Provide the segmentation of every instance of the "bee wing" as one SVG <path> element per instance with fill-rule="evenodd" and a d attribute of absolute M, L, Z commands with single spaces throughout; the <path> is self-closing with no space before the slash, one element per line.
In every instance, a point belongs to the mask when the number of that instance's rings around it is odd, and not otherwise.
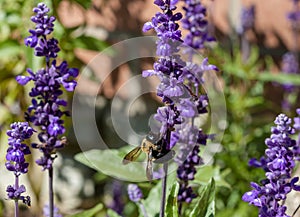
<path fill-rule="evenodd" d="M 140 146 L 137 147 L 132 150 L 127 154 L 125 156 L 123 159 L 122 163 L 125 165 L 131 162 L 136 160 L 139 156 L 141 154 L 142 150 Z"/>
<path fill-rule="evenodd" d="M 173 159 L 175 155 L 175 151 L 173 150 L 168 151 L 170 152 L 166 152 L 168 153 L 162 156 L 158 156 L 160 157 L 157 159 L 155 159 L 154 163 L 156 163 L 160 164 L 165 163 L 172 159 L 172 157 Z"/>
<path fill-rule="evenodd" d="M 153 178 L 153 174 L 152 161 L 153 160 L 152 153 L 152 148 L 150 148 L 149 151 L 147 160 L 146 173 L 147 178 L 150 182 Z"/>

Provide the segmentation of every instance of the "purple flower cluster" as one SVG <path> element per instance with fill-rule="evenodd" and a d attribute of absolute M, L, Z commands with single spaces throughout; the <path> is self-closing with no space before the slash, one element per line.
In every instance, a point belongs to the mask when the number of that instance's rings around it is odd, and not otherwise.
<path fill-rule="evenodd" d="M 187 35 L 184 40 L 185 43 L 190 47 L 196 49 L 201 49 L 205 47 L 204 45 L 206 41 L 207 42 L 215 41 L 215 38 L 211 36 L 208 32 L 208 23 L 206 17 L 206 8 L 202 5 L 201 0 L 184 0 L 185 4 L 183 8 L 185 12 L 185 16 L 182 20 L 182 27 L 187 30 L 189 31 Z"/>
<path fill-rule="evenodd" d="M 188 123 L 188 126 L 182 128 L 180 132 L 181 138 L 180 142 L 181 144 L 178 155 L 176 157 L 175 161 L 178 163 L 177 176 L 180 181 L 180 187 L 178 195 L 178 201 L 181 202 L 191 203 L 192 199 L 196 197 L 196 195 L 193 191 L 191 186 L 189 186 L 189 182 L 194 179 L 194 177 L 197 171 L 196 168 L 203 164 L 203 159 L 199 156 L 200 150 L 200 145 L 206 145 L 207 141 L 210 137 L 202 132 L 203 131 L 198 129 L 194 126 Z M 181 139 L 186 139 L 184 140 Z"/>
<path fill-rule="evenodd" d="M 265 142 L 267 146 L 264 157 L 259 160 L 251 159 L 249 163 L 251 166 L 260 167 L 264 169 L 266 173 L 266 179 L 262 180 L 260 185 L 253 182 L 251 184 L 252 190 L 243 195 L 242 199 L 250 204 L 259 208 L 259 217 L 267 217 L 271 216 L 278 217 L 289 217 L 286 213 L 286 206 L 284 206 L 282 202 L 286 201 L 286 196 L 292 189 L 300 192 L 300 186 L 294 184 L 300 179 L 297 177 L 292 178 L 292 172 L 295 166 L 295 148 L 297 145 L 295 140 L 289 137 L 294 134 L 294 128 L 291 127 L 292 120 L 283 114 L 280 114 L 275 121 L 276 126 L 271 129 L 272 133 L 271 137 L 266 139 Z"/>
<path fill-rule="evenodd" d="M 298 7 L 299 0 L 292 0 L 293 4 L 293 8 L 294 10 L 289 13 L 288 13 L 287 17 L 290 21 L 292 25 L 293 30 L 295 31 L 299 30 L 300 14 L 299 5 Z"/>
<path fill-rule="evenodd" d="M 203 95 L 198 96 L 198 89 L 203 82 L 202 76 L 205 71 L 210 70 L 216 70 L 216 67 L 208 64 L 208 60 L 204 59 L 202 64 L 198 65 L 191 63 L 187 63 L 183 61 L 178 53 L 180 51 L 179 42 L 182 42 L 178 22 L 182 16 L 180 13 L 174 13 L 177 1 L 171 1 L 156 0 L 154 3 L 160 7 L 163 11 L 163 13 L 159 12 L 153 17 L 151 22 L 145 23 L 143 30 L 146 31 L 153 29 L 157 32 L 158 37 L 157 48 L 158 59 L 154 64 L 154 69 L 143 71 L 143 76 L 145 77 L 155 75 L 159 78 L 161 82 L 157 89 L 157 95 L 161 97 L 166 106 L 159 108 L 155 117 L 162 125 L 160 133 L 165 136 L 167 131 L 183 124 L 185 118 L 190 118 L 198 116 L 198 114 L 205 112 L 205 108 L 208 103 L 207 97 Z M 171 141 L 173 141 L 169 148 L 171 148 L 178 140 L 180 136 L 177 132 L 171 132 Z"/>
<path fill-rule="evenodd" d="M 123 211 L 124 207 L 124 202 L 122 198 L 122 183 L 120 181 L 116 180 L 112 182 L 112 201 L 109 207 L 116 212 L 121 215 Z"/>
<path fill-rule="evenodd" d="M 297 74 L 299 71 L 299 65 L 297 57 L 293 52 L 289 52 L 285 54 L 284 54 L 282 58 L 282 65 L 281 69 L 283 73 L 290 74 Z M 283 86 L 286 91 L 288 92 L 292 92 L 294 88 L 294 86 L 290 84 L 284 84 Z"/>
<path fill-rule="evenodd" d="M 61 86 L 68 91 L 73 91 L 75 88 L 77 83 L 74 79 L 78 74 L 78 69 L 74 68 L 68 68 L 68 64 L 65 61 L 58 65 L 55 59 L 59 50 L 57 40 L 48 36 L 53 30 L 55 18 L 52 16 L 48 17 L 49 8 L 43 3 L 39 3 L 37 7 L 32 10 L 37 14 L 30 19 L 36 24 L 35 29 L 28 31 L 32 34 L 25 39 L 25 44 L 35 49 L 35 56 L 44 56 L 46 59 L 46 67 L 34 72 L 30 69 L 26 69 L 30 76 L 17 76 L 16 81 L 22 85 L 26 85 L 29 81 L 33 81 L 34 85 L 29 94 L 32 99 L 32 103 L 25 114 L 25 118 L 36 126 L 40 127 L 41 131 L 38 135 L 40 144 L 32 144 L 33 148 L 41 149 L 43 156 L 35 162 L 44 169 L 48 169 L 52 168 L 52 163 L 56 156 L 54 154 L 56 149 L 64 147 L 65 139 L 58 139 L 65 132 L 64 121 L 61 119 L 63 115 L 68 115 L 68 111 L 63 111 L 62 108 L 67 106 L 67 102 L 60 98 L 63 93 Z"/>
<path fill-rule="evenodd" d="M 47 59 L 52 58 L 56 58 L 57 54 L 60 50 L 58 47 L 58 42 L 55 38 L 47 39 L 47 35 L 51 34 L 53 31 L 54 24 L 52 23 L 57 19 L 53 16 L 49 17 L 47 13 L 50 11 L 48 7 L 43 3 L 39 3 L 36 8 L 33 9 L 33 12 L 37 14 L 36 15 L 31 17 L 31 21 L 35 23 L 36 25 L 35 29 L 34 30 L 32 29 L 28 31 L 32 34 L 24 40 L 26 46 L 29 46 L 35 49 L 35 55 L 38 56 L 45 56 Z"/>
<path fill-rule="evenodd" d="M 46 204 L 43 208 L 43 215 L 46 217 L 50 217 L 49 208 L 48 204 L 47 206 Z M 53 212 L 53 217 L 64 217 L 59 213 L 59 209 L 56 207 L 54 207 Z"/>
<path fill-rule="evenodd" d="M 241 11 L 240 20 L 241 18 L 241 23 L 239 29 L 236 31 L 241 34 L 242 34 L 249 29 L 250 29 L 254 27 L 255 17 L 255 7 L 256 6 L 252 5 L 248 7 L 242 7 Z"/>
<path fill-rule="evenodd" d="M 180 187 L 178 195 L 178 201 L 183 202 L 189 203 L 193 200 L 192 199 L 196 197 L 196 195 L 188 184 L 189 181 L 194 179 L 194 175 L 196 174 L 196 166 L 198 166 L 202 164 L 202 160 L 200 156 L 199 155 L 200 150 L 198 145 L 195 145 L 192 151 L 188 152 L 188 154 L 186 158 L 183 163 L 179 164 L 179 166 L 177 170 L 177 177 L 181 180 Z M 186 152 L 187 150 L 188 149 L 183 149 L 185 150 L 182 150 L 181 156 L 183 155 L 182 153 Z"/>
<path fill-rule="evenodd" d="M 163 12 L 157 12 L 150 22 L 145 23 L 142 31 L 147 31 L 153 28 L 156 32 L 158 37 L 157 44 L 157 54 L 160 58 L 154 64 L 154 70 L 147 70 L 142 72 L 144 77 L 155 75 L 159 78 L 161 82 L 157 89 L 157 95 L 161 97 L 163 102 L 167 104 L 167 105 L 158 109 L 155 117 L 162 125 L 160 132 L 164 137 L 167 149 L 171 149 L 176 143 L 178 139 L 178 135 L 174 132 L 170 133 L 170 129 L 173 129 L 175 125 L 183 123 L 180 116 L 180 112 L 175 104 L 174 100 L 178 99 L 188 91 L 185 89 L 182 78 L 184 62 L 180 58 L 180 56 L 176 54 L 179 50 L 178 46 L 181 41 L 181 32 L 177 23 L 182 17 L 182 13 L 174 13 L 177 1 L 161 0 L 155 0 L 154 2 Z"/>
<path fill-rule="evenodd" d="M 31 137 L 34 131 L 28 124 L 27 122 L 15 122 L 10 125 L 11 129 L 7 131 L 7 135 L 9 136 L 8 141 L 9 146 L 7 150 L 6 159 L 7 161 L 5 165 L 8 170 L 14 172 L 15 178 L 15 185 L 9 185 L 6 190 L 9 199 L 16 200 L 16 201 L 20 200 L 24 203 L 30 206 L 30 196 L 22 196 L 23 193 L 27 191 L 24 185 L 19 185 L 18 178 L 20 175 L 28 172 L 28 167 L 29 163 L 27 163 L 25 159 L 25 155 L 27 155 L 31 153 L 28 146 L 22 142 Z"/>
<path fill-rule="evenodd" d="M 161 123 L 161 127 L 160 132 L 164 140 L 168 150 L 175 146 L 176 143 L 180 144 L 180 152 L 177 157 L 177 162 L 179 162 L 178 175 L 181 184 L 179 197 L 181 201 L 190 202 L 194 196 L 191 187 L 188 187 L 188 181 L 192 179 L 196 171 L 195 166 L 199 165 L 201 161 L 198 155 L 199 151 L 199 144 L 206 143 L 207 137 L 203 136 L 202 130 L 193 126 L 193 119 L 200 114 L 207 112 L 208 99 L 206 95 L 199 95 L 199 89 L 204 82 L 202 76 L 205 71 L 218 70 L 215 66 L 209 64 L 207 57 L 203 60 L 202 64 L 198 65 L 191 62 L 186 62 L 181 59 L 179 52 L 182 44 L 181 33 L 178 22 L 182 19 L 182 13 L 175 13 L 177 1 L 159 0 L 155 0 L 154 3 L 159 6 L 162 11 L 155 14 L 150 22 L 145 23 L 143 30 L 147 31 L 151 29 L 155 30 L 158 36 L 157 49 L 158 60 L 154 64 L 154 69 L 143 71 L 143 77 L 155 75 L 159 78 L 161 82 L 157 89 L 157 95 L 161 97 L 165 105 L 157 110 L 154 118 Z M 191 44 L 192 48 L 202 48 L 204 42 L 208 40 L 208 34 L 200 30 L 200 28 L 206 26 L 203 15 L 205 11 L 200 3 L 196 1 L 187 1 L 185 9 L 187 17 L 183 21 L 186 28 L 192 28 L 193 30 L 186 39 L 187 41 L 185 46 Z M 203 14 L 194 14 L 199 12 Z"/>
<path fill-rule="evenodd" d="M 296 112 L 298 116 L 294 118 L 294 126 L 293 124 L 294 129 L 298 132 L 298 138 L 296 142 L 297 142 L 297 144 L 294 149 L 294 153 L 297 161 L 300 161 L 300 109 L 299 107 L 296 111 Z"/>
<path fill-rule="evenodd" d="M 143 197 L 143 195 L 141 189 L 135 184 L 129 184 L 128 187 L 127 192 L 128 190 L 128 195 L 130 200 L 134 202 L 139 202 Z"/>
<path fill-rule="evenodd" d="M 298 72 L 299 70 L 299 65 L 298 61 L 296 57 L 292 52 L 287 52 L 289 53 L 284 54 L 282 60 L 282 68 L 281 66 L 282 71 L 286 73 L 290 73 L 294 74 Z"/>

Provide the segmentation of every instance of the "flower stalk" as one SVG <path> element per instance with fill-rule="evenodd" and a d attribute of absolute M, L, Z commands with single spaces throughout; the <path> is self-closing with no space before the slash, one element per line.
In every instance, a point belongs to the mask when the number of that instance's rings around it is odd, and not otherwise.
<path fill-rule="evenodd" d="M 272 216 L 289 217 L 286 213 L 287 208 L 284 204 L 288 193 L 289 193 L 293 190 L 300 191 L 300 186 L 295 184 L 299 181 L 299 177 L 292 177 L 292 172 L 296 165 L 295 161 L 297 157 L 297 145 L 295 140 L 290 137 L 296 132 L 291 125 L 292 121 L 284 113 L 277 116 L 275 122 L 276 126 L 271 129 L 272 132 L 271 137 L 266 139 L 265 142 L 267 148 L 263 157 L 258 160 L 254 159 L 249 160 L 249 165 L 261 168 L 265 170 L 266 179 L 262 180 L 260 184 L 259 183 L 251 182 L 252 190 L 244 194 L 242 198 L 244 201 L 259 208 L 259 216 L 264 217 Z"/>
<path fill-rule="evenodd" d="M 15 217 L 19 217 L 19 206 L 18 201 L 20 200 L 16 199 L 15 200 Z M 19 187 L 19 176 L 15 176 L 15 188 L 18 189 Z"/>
<path fill-rule="evenodd" d="M 9 185 L 6 190 L 8 198 L 14 201 L 15 205 L 15 217 L 19 217 L 19 200 L 21 200 L 25 205 L 29 206 L 31 205 L 31 201 L 29 196 L 23 196 L 22 194 L 26 192 L 25 186 L 19 184 L 19 176 L 28 172 L 29 163 L 27 163 L 25 159 L 25 155 L 29 155 L 31 153 L 28 146 L 23 142 L 28 139 L 32 136 L 34 131 L 27 122 L 15 122 L 10 125 L 11 129 L 7 131 L 7 135 L 9 136 L 8 141 L 9 146 L 7 150 L 6 159 L 7 160 L 5 164 L 6 168 L 14 173 L 15 179 L 14 185 Z"/>
<path fill-rule="evenodd" d="M 140 208 L 140 209 L 142 212 L 144 217 L 148 217 L 148 215 L 144 206 L 142 202 L 143 194 L 140 188 L 135 184 L 129 184 L 127 190 L 128 195 L 130 200 L 135 203 L 137 203 Z"/>
<path fill-rule="evenodd" d="M 176 158 L 180 158 L 179 163 L 179 167 L 186 168 L 185 160 L 190 152 L 193 153 L 193 147 L 200 144 L 206 143 L 206 138 L 200 129 L 193 124 L 193 119 L 202 113 L 207 113 L 206 107 L 208 104 L 207 96 L 198 94 L 199 89 L 203 83 L 202 75 L 205 71 L 214 70 L 218 70 L 215 66 L 208 64 L 208 58 L 204 59 L 201 65 L 194 64 L 191 62 L 186 62 L 181 59 L 180 51 L 183 45 L 186 50 L 200 49 L 204 47 L 204 43 L 212 39 L 206 31 L 207 23 L 203 14 L 206 10 L 200 3 L 200 1 L 186 1 L 187 5 L 184 9 L 187 17 L 183 19 L 184 27 L 193 30 L 183 41 L 178 22 L 183 18 L 181 13 L 176 11 L 176 5 L 178 1 L 156 0 L 154 2 L 162 11 L 155 14 L 151 21 L 144 24 L 143 31 L 154 29 L 158 36 L 156 53 L 159 59 L 154 63 L 153 70 L 149 70 L 143 71 L 143 76 L 146 77 L 155 75 L 159 78 L 161 82 L 157 89 L 157 95 L 162 98 L 162 101 L 165 105 L 159 108 L 154 116 L 155 119 L 161 123 L 160 133 L 166 150 L 171 150 L 177 143 L 180 144 L 180 152 Z M 167 162 L 163 165 L 165 173 L 162 188 L 162 192 L 160 216 L 164 216 L 167 173 Z M 185 194 L 187 188 L 190 193 L 192 187 L 188 187 L 185 179 L 180 187 L 178 198 L 181 194 L 186 195 L 178 202 L 187 201 L 191 202 L 186 197 L 192 196 L 189 194 Z M 181 173 L 185 173 L 184 169 L 180 169 Z M 194 176 L 189 176 L 190 180 Z M 201 162 L 198 159 L 196 163 Z"/>
<path fill-rule="evenodd" d="M 168 167 L 168 163 L 164 163 L 163 166 L 163 171 L 162 188 L 162 193 L 161 202 L 160 215 L 158 216 L 163 217 L 165 216 L 166 197 L 167 181 Z"/>
<path fill-rule="evenodd" d="M 69 116 L 69 112 L 62 108 L 67 106 L 67 102 L 60 97 L 63 93 L 61 87 L 68 91 L 74 91 L 77 83 L 74 79 L 78 74 L 78 69 L 74 68 L 69 68 L 67 62 L 65 61 L 58 65 L 56 60 L 57 54 L 60 50 L 57 40 L 51 36 L 54 29 L 54 22 L 56 18 L 47 14 L 50 10 L 44 3 L 40 3 L 32 10 L 35 14 L 30 20 L 36 24 L 35 29 L 30 29 L 28 33 L 32 34 L 24 40 L 26 46 L 33 48 L 36 56 L 45 58 L 45 67 L 35 72 L 30 69 L 26 69 L 30 76 L 17 76 L 16 80 L 22 85 L 26 85 L 30 81 L 34 82 L 34 86 L 31 90 L 29 94 L 32 99 L 32 103 L 25 113 L 26 120 L 30 122 L 39 129 L 38 138 L 40 143 L 33 143 L 31 147 L 38 149 L 42 152 L 42 157 L 35 162 L 49 172 L 49 213 L 50 217 L 54 217 L 53 166 L 57 150 L 63 148 L 66 143 L 66 139 L 62 136 L 65 132 L 63 116 Z"/>

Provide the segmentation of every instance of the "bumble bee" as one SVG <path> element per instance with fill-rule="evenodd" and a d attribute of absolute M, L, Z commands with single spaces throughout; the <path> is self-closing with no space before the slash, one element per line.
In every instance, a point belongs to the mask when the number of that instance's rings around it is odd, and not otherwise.
<path fill-rule="evenodd" d="M 173 150 L 167 150 L 162 137 L 152 132 L 150 132 L 142 141 L 141 145 L 135 148 L 128 153 L 127 153 L 123 159 L 123 164 L 125 165 L 131 162 L 136 160 L 140 155 L 142 152 L 146 153 L 147 157 L 146 175 L 148 180 L 151 181 L 153 177 L 153 171 L 152 162 L 157 163 L 162 163 L 166 162 L 172 158 L 174 157 L 175 153 Z"/>

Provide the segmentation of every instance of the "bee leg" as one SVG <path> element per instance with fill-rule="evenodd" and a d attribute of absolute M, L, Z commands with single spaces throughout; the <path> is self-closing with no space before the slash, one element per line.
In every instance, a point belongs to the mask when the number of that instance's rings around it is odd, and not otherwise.
<path fill-rule="evenodd" d="M 152 152 L 152 148 L 149 149 L 149 150 L 147 162 L 146 171 L 146 175 L 148 180 L 151 181 L 153 178 L 153 172 L 152 163 L 153 159 Z"/>

